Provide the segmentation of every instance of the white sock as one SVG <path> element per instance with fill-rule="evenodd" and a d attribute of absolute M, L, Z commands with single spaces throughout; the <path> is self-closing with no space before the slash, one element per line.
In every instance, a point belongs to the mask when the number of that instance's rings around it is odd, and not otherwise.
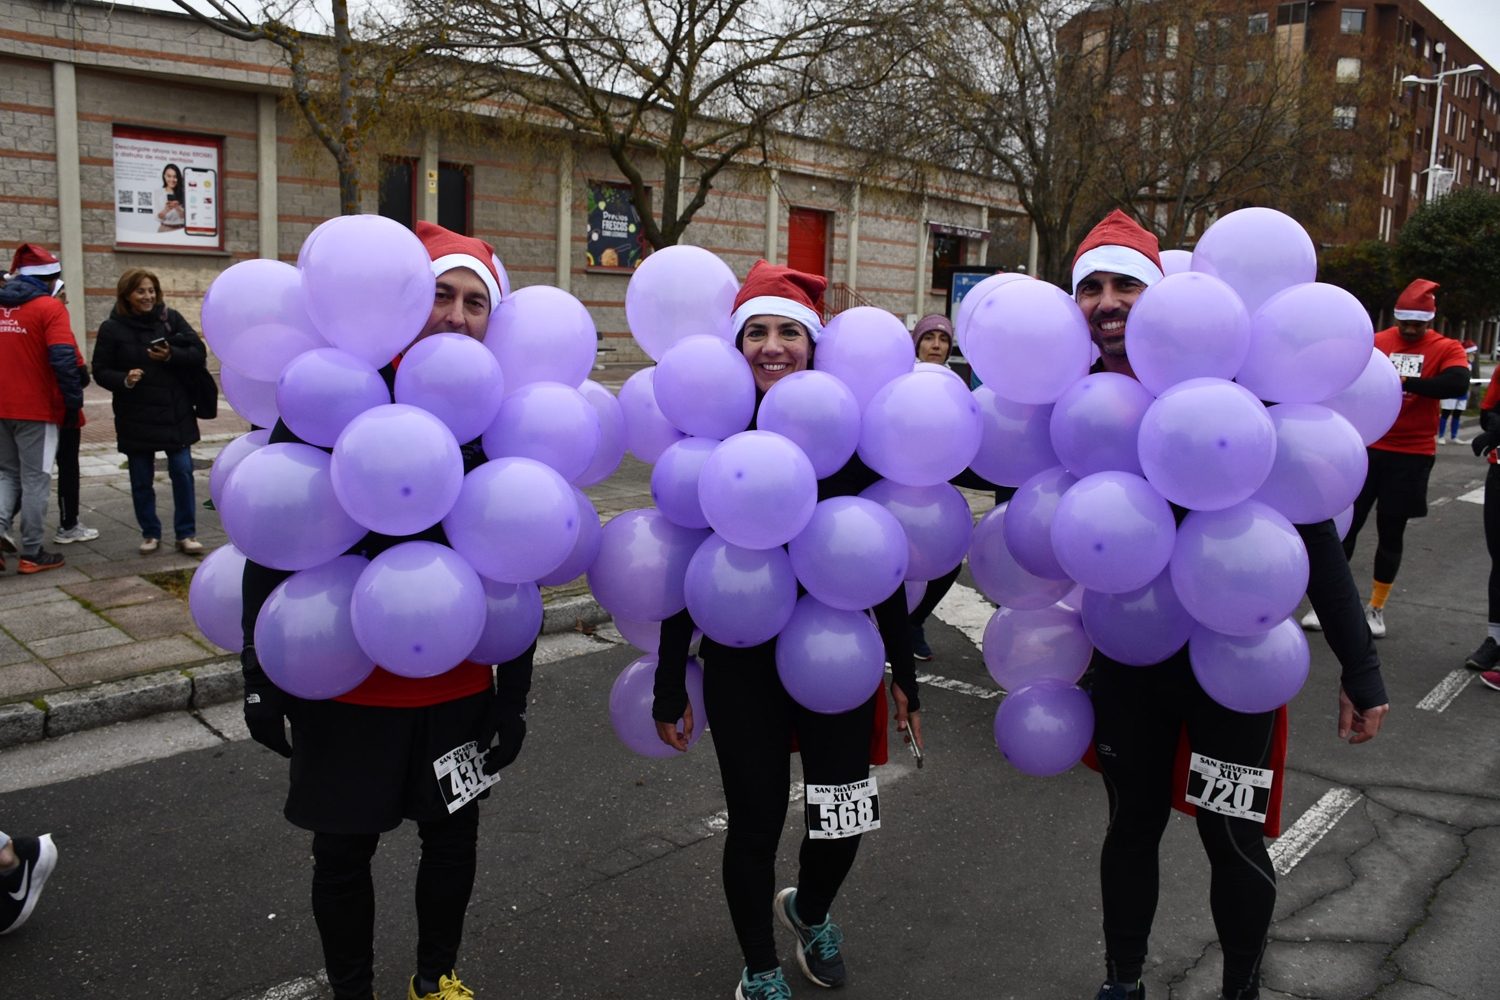
<path fill-rule="evenodd" d="M 1488 636 L 1500 644 L 1500 623 L 1490 622 L 1487 626 Z"/>

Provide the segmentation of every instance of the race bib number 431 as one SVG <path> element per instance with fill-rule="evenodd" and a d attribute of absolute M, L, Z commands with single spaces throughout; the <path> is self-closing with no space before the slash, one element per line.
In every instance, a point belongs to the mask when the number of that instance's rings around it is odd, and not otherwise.
<path fill-rule="evenodd" d="M 1190 760 L 1185 800 L 1198 808 L 1228 816 L 1264 823 L 1271 793 L 1273 771 L 1219 761 L 1201 754 L 1193 753 Z"/>
<path fill-rule="evenodd" d="M 458 810 L 499 780 L 499 773 L 486 775 L 483 771 L 476 741 L 471 741 L 444 754 L 433 763 L 437 783 L 450 814 Z"/>
<path fill-rule="evenodd" d="M 1420 354 L 1393 353 L 1389 357 L 1400 377 L 1420 377 L 1422 372 L 1424 356 Z"/>
<path fill-rule="evenodd" d="M 872 776 L 862 781 L 841 785 L 821 785 L 809 784 L 805 786 L 808 831 L 810 839 L 840 839 L 873 831 L 880 827 L 879 801 L 876 778 Z"/>

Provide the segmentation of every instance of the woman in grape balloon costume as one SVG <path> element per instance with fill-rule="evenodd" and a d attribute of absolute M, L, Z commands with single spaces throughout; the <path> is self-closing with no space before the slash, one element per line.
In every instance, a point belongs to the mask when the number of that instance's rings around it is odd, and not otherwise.
<path fill-rule="evenodd" d="M 1059 774 L 1085 753 L 1104 776 L 1111 814 L 1100 858 L 1107 975 L 1098 1000 L 1144 1000 L 1142 974 L 1158 893 L 1158 847 L 1173 805 L 1192 813 L 1212 867 L 1211 908 L 1224 956 L 1222 996 L 1234 1000 L 1258 997 L 1260 964 L 1275 898 L 1275 877 L 1263 835 L 1277 835 L 1286 732 L 1285 707 L 1308 674 L 1308 645 L 1291 615 L 1305 590 L 1324 623 L 1328 641 L 1342 667 L 1337 734 L 1355 744 L 1374 737 L 1388 709 L 1379 663 L 1332 517 L 1349 506 L 1363 481 L 1361 433 L 1379 433 L 1391 387 L 1378 383 L 1344 417 L 1335 398 L 1372 363 L 1373 331 L 1361 306 L 1343 290 L 1315 283 L 1315 253 L 1302 227 L 1280 213 L 1253 208 L 1226 215 L 1203 235 L 1186 271 L 1178 259 L 1167 276 L 1155 237 L 1115 210 L 1081 242 L 1073 267 L 1074 301 L 1041 282 L 1014 282 L 994 288 L 960 321 L 958 335 L 986 387 L 1020 404 L 1053 404 L 1046 420 L 1058 464 L 1023 483 L 1004 514 L 1003 540 L 980 524 L 970 556 L 976 579 L 1008 581 L 1023 612 L 1002 605 L 985 632 L 985 660 L 1010 692 L 996 716 L 996 740 L 1011 763 L 1033 774 Z M 1042 606 L 1076 582 L 1083 587 L 1080 617 L 1061 605 Z M 1089 663 L 1095 672 L 1090 696 L 1072 686 Z M 1090 339 L 1101 356 L 1085 377 Z"/>
<path fill-rule="evenodd" d="M 803 436 L 811 456 L 767 426 L 798 433 L 778 420 L 801 392 L 816 406 L 854 408 L 851 390 L 814 367 L 814 351 L 830 345 L 816 306 L 826 279 L 757 261 L 737 294 L 730 331 L 753 376 L 753 395 L 724 443 L 713 450 L 698 477 L 698 495 L 716 534 L 701 544 L 687 571 L 687 609 L 662 622 L 652 715 L 661 741 L 682 752 L 705 722 L 691 707 L 684 672 L 696 618 L 706 634 L 701 643 L 703 712 L 709 715 L 729 812 L 722 875 L 730 913 L 746 962 L 735 996 L 743 1000 L 789 998 L 773 937 L 773 913 L 796 937 L 798 963 L 806 978 L 824 987 L 843 984 L 842 932 L 829 915 L 830 905 L 854 861 L 862 831 L 878 827 L 878 794 L 868 768 L 886 760 L 886 707 L 881 685 L 884 661 L 892 663 L 898 726 L 921 744 L 919 705 L 902 579 L 906 570 L 906 542 L 895 519 L 875 503 L 855 496 L 881 478 L 852 454 L 855 444 L 824 443 L 823 450 Z M 793 740 L 803 759 L 809 818 L 796 887 L 776 891 L 774 863 L 786 812 Z M 851 582 L 820 578 L 818 540 L 839 533 L 893 544 L 872 556 L 892 555 L 878 578 Z M 856 675 L 843 673 L 831 662 L 803 672 L 792 661 L 820 640 L 852 646 L 864 663 Z M 783 611 L 766 616 L 735 591 L 741 570 L 774 580 Z M 805 492 L 794 506 L 755 492 L 756 470 L 800 476 Z M 673 357 L 666 354 L 656 376 L 659 398 L 667 400 Z M 739 630 L 747 620 L 771 621 L 758 635 Z M 908 339 L 899 321 L 885 314 L 900 342 Z M 717 582 L 726 601 L 707 601 Z M 810 592 L 798 600 L 795 573 Z M 909 373 L 914 363 L 908 345 L 902 362 Z M 879 633 L 863 611 L 873 606 Z M 787 404 L 778 415 L 771 414 L 773 400 Z"/>
<path fill-rule="evenodd" d="M 310 236 L 303 253 L 308 284 L 350 271 L 342 319 L 353 326 L 341 349 L 292 344 L 275 399 L 280 415 L 260 456 L 281 448 L 306 461 L 332 449 L 332 485 L 346 514 L 319 541 L 330 549 L 319 558 L 277 553 L 275 567 L 247 559 L 243 573 L 243 664 L 246 721 L 253 739 L 292 761 L 285 817 L 313 834 L 313 907 L 334 997 L 361 1000 L 372 998 L 374 901 L 370 864 L 380 836 L 408 818 L 417 822 L 422 846 L 416 885 L 418 936 L 416 972 L 408 985 L 411 1000 L 468 996 L 454 969 L 475 873 L 479 799 L 521 749 L 538 620 L 502 648 L 464 635 L 468 601 L 479 600 L 479 622 L 492 593 L 448 546 L 439 507 L 412 516 L 401 502 L 426 502 L 431 481 L 454 479 L 486 463 L 477 437 L 499 404 L 499 365 L 481 341 L 503 294 L 503 271 L 489 244 L 423 222 L 416 227 L 420 245 L 401 227 L 363 216 L 333 220 Z M 233 540 L 248 550 L 256 541 L 255 526 L 237 515 L 240 490 L 276 485 L 239 479 L 257 471 L 254 453 L 231 472 L 222 509 Z M 361 643 L 340 651 L 316 648 L 318 624 L 285 613 L 300 599 L 318 599 L 341 612 L 325 623 L 324 636 L 353 628 Z M 401 615 L 420 613 L 425 589 L 433 594 L 427 631 L 454 633 L 463 648 L 439 649 L 441 641 L 411 644 L 398 660 Z M 472 375 L 493 368 L 484 403 L 450 414 L 444 405 L 471 399 Z M 392 477 L 407 476 L 391 504 L 375 506 Z M 383 344 L 359 340 L 359 326 L 395 333 Z M 403 275 L 397 264 L 421 267 L 424 244 L 431 272 Z M 355 463 L 340 462 L 362 451 L 367 477 L 354 481 Z M 224 295 L 227 288 L 210 290 L 205 326 Z M 384 622 L 368 610 L 387 598 Z M 460 595 L 452 587 L 467 574 L 471 587 Z M 364 647 L 385 651 L 378 666 Z"/>

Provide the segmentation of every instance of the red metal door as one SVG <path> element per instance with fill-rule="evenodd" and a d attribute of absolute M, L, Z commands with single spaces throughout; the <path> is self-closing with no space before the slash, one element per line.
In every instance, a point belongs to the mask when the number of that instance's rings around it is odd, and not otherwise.
<path fill-rule="evenodd" d="M 829 213 L 820 210 L 792 207 L 789 211 L 789 228 L 787 266 L 803 272 L 827 277 L 828 227 Z"/>

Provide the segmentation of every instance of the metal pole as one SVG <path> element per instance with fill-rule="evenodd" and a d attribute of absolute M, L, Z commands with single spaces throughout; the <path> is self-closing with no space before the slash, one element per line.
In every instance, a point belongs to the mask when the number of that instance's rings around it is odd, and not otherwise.
<path fill-rule="evenodd" d="M 1430 204 L 1434 199 L 1435 177 L 1439 137 L 1442 126 L 1441 115 L 1444 75 L 1440 71 L 1437 75 L 1437 95 L 1435 107 L 1433 132 L 1429 164 L 1426 197 L 1425 201 Z"/>

